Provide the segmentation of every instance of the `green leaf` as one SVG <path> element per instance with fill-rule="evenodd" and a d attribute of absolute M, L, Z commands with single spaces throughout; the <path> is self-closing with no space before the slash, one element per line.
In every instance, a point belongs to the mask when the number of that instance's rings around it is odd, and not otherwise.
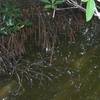
<path fill-rule="evenodd" d="M 88 0 L 86 8 L 86 20 L 87 22 L 90 21 L 93 16 L 96 6 L 94 0 Z"/>
<path fill-rule="evenodd" d="M 56 9 L 58 7 L 56 5 L 52 5 L 52 9 Z"/>
<path fill-rule="evenodd" d="M 53 5 L 56 1 L 57 0 L 51 0 L 51 1 Z"/>
<path fill-rule="evenodd" d="M 44 3 L 50 4 L 50 1 L 48 0 L 40 0 Z"/>
<path fill-rule="evenodd" d="M 63 0 L 56 0 L 55 4 L 58 5 L 56 4 L 61 4 L 65 1 Z"/>
<path fill-rule="evenodd" d="M 52 8 L 52 5 L 44 5 L 46 6 L 43 8 L 48 9 Z"/>

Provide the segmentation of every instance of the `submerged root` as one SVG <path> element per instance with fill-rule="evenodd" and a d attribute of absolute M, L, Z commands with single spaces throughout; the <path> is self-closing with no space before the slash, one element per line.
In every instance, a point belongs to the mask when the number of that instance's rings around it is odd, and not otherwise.
<path fill-rule="evenodd" d="M 57 79 L 57 78 L 62 76 L 64 73 L 65 69 L 63 68 L 64 69 L 57 68 L 53 66 L 49 66 L 49 63 L 44 60 L 46 59 L 40 59 L 40 60 L 32 62 L 27 60 L 21 60 L 20 63 L 17 64 L 16 69 L 13 75 L 18 80 L 19 86 L 19 91 L 22 86 L 23 88 L 23 81 L 26 81 L 31 87 L 33 83 L 34 85 L 34 82 L 39 82 L 37 83 L 41 86 L 45 84 L 47 82 L 48 82 L 52 83 L 53 81 L 53 80 Z"/>

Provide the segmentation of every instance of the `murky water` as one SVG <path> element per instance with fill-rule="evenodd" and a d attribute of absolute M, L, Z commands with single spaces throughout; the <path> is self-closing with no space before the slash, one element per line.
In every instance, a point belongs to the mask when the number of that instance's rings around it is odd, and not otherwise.
<path fill-rule="evenodd" d="M 40 53 L 37 53 L 35 57 L 34 54 L 31 54 L 31 56 L 25 58 L 25 59 L 21 65 L 22 66 L 28 66 L 31 64 L 34 68 L 33 83 L 32 85 L 30 80 L 29 80 L 26 85 L 26 81 L 23 81 L 23 90 L 24 90 L 20 95 L 7 98 L 4 100 L 99 100 L 100 98 L 100 46 L 99 41 L 96 37 L 94 33 L 92 32 L 85 34 L 86 30 L 83 31 L 83 33 L 85 33 L 80 36 L 83 37 L 78 40 L 76 40 L 76 43 L 59 43 L 59 45 L 56 49 L 52 58 L 52 64 L 50 65 L 48 53 L 47 56 Z M 10 87 L 13 85 L 6 85 Z M 0 94 L 2 90 L 0 88 Z M 12 83 L 13 82 L 9 83 L 12 84 Z M 37 62 L 35 63 L 32 62 Z"/>

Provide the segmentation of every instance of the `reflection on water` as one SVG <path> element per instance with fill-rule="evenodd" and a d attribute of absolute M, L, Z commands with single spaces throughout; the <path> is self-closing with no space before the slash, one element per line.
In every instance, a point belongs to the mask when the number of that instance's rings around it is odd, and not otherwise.
<path fill-rule="evenodd" d="M 17 96 L 17 100 L 53 100 L 98 100 L 100 97 L 99 93 L 100 91 L 100 71 L 100 60 L 99 62 L 100 56 L 99 54 L 100 48 L 99 44 L 98 46 L 94 46 L 93 48 L 87 49 L 86 53 L 85 53 L 82 55 L 76 51 L 77 53 L 78 54 L 71 52 L 73 53 L 68 53 L 68 54 L 72 54 L 67 57 L 68 62 L 63 58 L 65 58 L 67 54 L 62 54 L 61 56 L 57 55 L 56 54 L 57 58 L 54 60 L 53 65 L 54 66 L 47 67 L 47 70 L 45 71 L 48 71 L 47 75 L 51 73 L 51 81 L 47 80 L 44 80 L 48 82 L 44 82 L 42 86 L 36 83 L 40 82 L 39 81 L 35 83 L 34 84 L 32 88 L 33 89 L 29 89 L 28 85 L 27 87 L 26 85 L 26 92 L 22 95 L 18 97 Z M 56 70 L 50 70 L 50 69 L 55 68 L 56 65 Z M 53 74 L 57 72 L 56 71 L 57 69 L 59 73 L 55 74 Z M 53 78 L 57 76 L 60 76 L 56 78 Z"/>
<path fill-rule="evenodd" d="M 26 59 L 23 59 L 20 65 L 20 75 L 22 72 L 21 71 L 24 67 L 26 75 L 25 77 L 28 81 L 29 77 L 31 77 L 33 84 L 32 83 L 30 87 L 30 79 L 27 83 L 28 83 L 27 85 L 25 80 L 23 82 L 23 86 L 25 90 L 25 92 L 18 96 L 13 97 L 13 99 L 11 100 L 99 100 L 100 98 L 100 53 L 100 48 L 99 41 L 97 41 L 93 38 L 95 34 L 91 33 L 91 32 L 87 34 L 85 33 L 84 32 L 89 32 L 84 30 L 82 38 L 82 39 L 76 41 L 76 43 L 72 44 L 67 44 L 67 45 L 63 43 L 59 44 L 59 45 L 56 49 L 52 58 L 52 66 L 49 66 L 49 59 L 48 55 L 46 56 L 45 57 L 42 53 L 38 53 L 33 59 L 32 53 L 30 57 L 26 57 Z M 3 89 L 8 88 L 6 89 L 10 89 L 8 84 L 7 86 L 3 88 Z M 3 91 L 3 90 L 1 89 L 0 92 L 2 95 Z M 36 60 L 32 60 L 35 58 L 36 58 Z M 28 74 L 26 73 L 28 72 L 30 73 Z M 29 71 L 28 70 L 27 68 L 29 68 Z M 27 75 L 30 75 L 28 78 L 28 76 Z M 12 84 L 12 83 L 13 82 L 9 83 Z M 10 87 L 12 86 L 11 84 Z M 22 65 L 22 69 L 21 68 Z"/>

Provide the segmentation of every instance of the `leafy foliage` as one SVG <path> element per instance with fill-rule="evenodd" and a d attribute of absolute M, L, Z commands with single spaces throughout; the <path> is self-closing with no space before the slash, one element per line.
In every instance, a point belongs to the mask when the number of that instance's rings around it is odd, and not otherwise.
<path fill-rule="evenodd" d="M 91 20 L 94 14 L 96 7 L 95 1 L 93 0 L 82 0 L 82 2 L 86 2 L 87 3 L 86 8 L 86 20 L 87 22 Z"/>
<path fill-rule="evenodd" d="M 1 20 L 0 27 L 0 35 L 7 35 L 13 33 L 14 33 L 22 28 L 26 25 L 27 25 L 29 21 L 23 21 L 21 17 L 21 12 L 19 8 L 18 8 L 13 4 L 11 3 L 13 2 L 8 2 L 10 1 L 7 2 L 0 7 Z"/>
<path fill-rule="evenodd" d="M 86 10 L 86 21 L 92 20 L 90 19 L 92 18 L 96 7 L 95 4 L 94 0 L 88 0 Z"/>
<path fill-rule="evenodd" d="M 53 9 L 57 8 L 57 5 L 61 4 L 65 1 L 63 0 L 40 0 L 45 4 L 45 8 L 48 9 Z"/>

